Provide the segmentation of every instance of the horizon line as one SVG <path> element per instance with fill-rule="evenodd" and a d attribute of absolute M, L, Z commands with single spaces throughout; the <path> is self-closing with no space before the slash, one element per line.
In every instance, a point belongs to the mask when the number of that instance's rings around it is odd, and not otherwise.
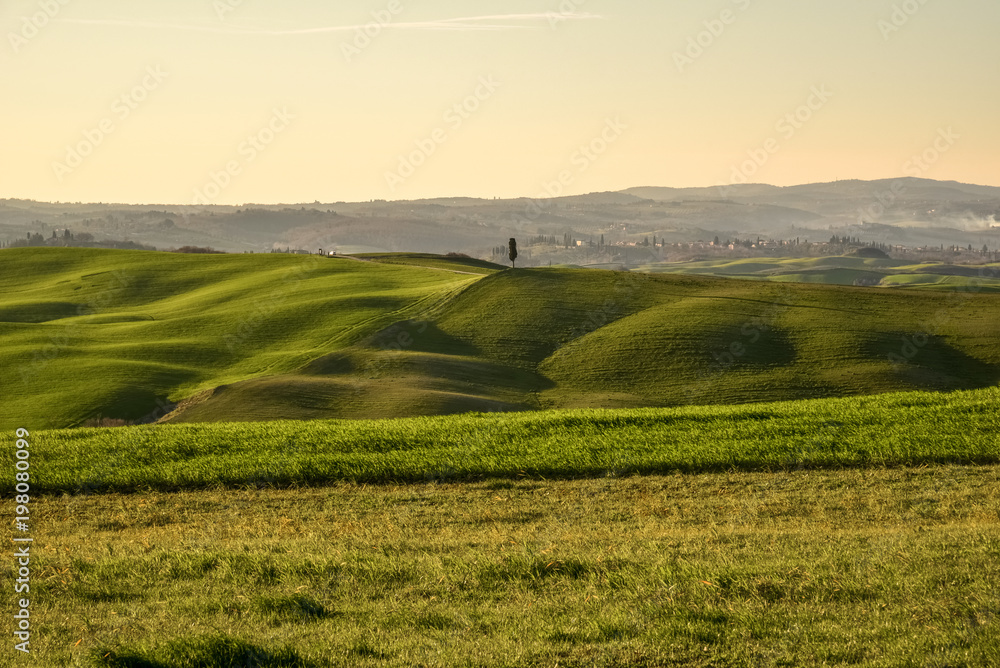
<path fill-rule="evenodd" d="M 235 204 L 214 203 L 204 204 L 173 202 L 78 201 L 50 200 L 41 200 L 19 197 L 0 197 L 0 201 L 20 201 L 56 205 L 78 205 L 121 206 L 148 207 L 163 206 L 193 208 L 265 206 L 295 206 L 344 204 L 360 204 L 376 202 L 395 203 L 415 202 L 448 199 L 468 199 L 485 201 L 509 201 L 526 200 L 543 201 L 576 198 L 604 194 L 630 194 L 626 191 L 649 188 L 658 188 L 674 190 L 721 190 L 762 186 L 780 189 L 824 185 L 846 182 L 876 183 L 881 182 L 915 180 L 947 184 L 954 184 L 985 188 L 995 188 L 1000 190 L 1000 185 L 973 183 L 949 179 L 933 179 L 922 177 L 899 176 L 874 179 L 853 178 L 801 183 L 781 186 L 768 183 L 722 184 L 703 186 L 632 186 L 618 190 L 600 190 L 574 195 L 563 195 L 556 197 L 523 196 L 503 197 L 486 197 L 466 195 L 443 195 L 405 199 L 372 198 L 352 201 L 346 200 L 327 201 L 315 200 L 311 202 L 302 201 L 246 202 Z"/>

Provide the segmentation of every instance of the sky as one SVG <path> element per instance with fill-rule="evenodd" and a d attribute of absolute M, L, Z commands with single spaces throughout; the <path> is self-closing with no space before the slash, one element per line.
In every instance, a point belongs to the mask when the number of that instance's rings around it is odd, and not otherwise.
<path fill-rule="evenodd" d="M 0 196 L 48 201 L 186 204 L 304 203 L 442 197 L 548 197 L 648 186 L 694 187 L 753 182 L 777 185 L 912 176 L 1000 186 L 1000 39 L 1000 4 L 994 0 L 511 0 L 367 0 L 355 3 L 302 0 L 7 0 L 0 3 Z"/>

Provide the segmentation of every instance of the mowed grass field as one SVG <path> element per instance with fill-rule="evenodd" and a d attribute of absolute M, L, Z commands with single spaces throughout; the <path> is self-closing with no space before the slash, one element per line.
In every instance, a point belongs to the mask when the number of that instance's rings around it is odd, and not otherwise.
<path fill-rule="evenodd" d="M 22 665 L 136 668 L 309 667 L 746 666 L 982 667 L 1000 663 L 1000 466 L 939 465 L 934 467 L 797 470 L 658 475 L 557 481 L 532 476 L 476 482 L 393 485 L 334 484 L 320 488 L 218 490 L 53 496 L 37 499 L 32 567 L 32 656 Z M 2 567 L 12 579 L 10 559 Z"/>
<path fill-rule="evenodd" d="M 0 382 L 5 391 L 0 427 L 63 428 L 100 418 L 145 421 L 195 422 L 397 417 L 560 408 L 620 408 L 742 403 L 858 395 L 911 390 L 948 391 L 989 387 L 1000 383 L 1000 297 L 969 285 L 942 291 L 882 289 L 578 269 L 507 269 L 466 258 L 412 254 L 331 259 L 270 254 L 205 256 L 73 249 L 12 249 L 0 256 Z"/>
<path fill-rule="evenodd" d="M 940 464 L 1000 464 L 1000 388 L 946 394 L 906 393 L 850 398 L 732 406 L 704 406 L 663 409 L 584 410 L 480 414 L 369 421 L 300 421 L 165 425 L 48 431 L 36 434 L 31 464 L 45 473 L 32 482 L 34 491 L 53 494 L 104 491 L 180 490 L 267 484 L 281 487 L 347 482 L 380 484 L 451 480 L 514 479 L 521 477 L 562 478 L 739 470 L 786 470 L 790 468 L 917 466 Z M 0 462 L 14 467 L 13 453 L 3 452 Z"/>
<path fill-rule="evenodd" d="M 32 496 L 33 665 L 135 668 L 421 666 L 984 666 L 1000 662 L 1000 389 L 952 393 L 913 393 L 746 406 L 468 415 L 398 420 L 171 425 L 31 433 Z M 9 448 L 0 458 L 5 467 L 14 465 Z M 12 559 L 0 568 L 13 579 Z"/>

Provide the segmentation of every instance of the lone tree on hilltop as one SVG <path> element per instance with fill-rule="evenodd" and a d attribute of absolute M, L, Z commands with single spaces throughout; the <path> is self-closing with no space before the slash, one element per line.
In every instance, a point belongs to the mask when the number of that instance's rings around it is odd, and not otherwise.
<path fill-rule="evenodd" d="M 515 266 L 516 260 L 518 256 L 516 238 L 510 238 L 509 243 L 509 258 L 512 264 L 512 268 Z"/>

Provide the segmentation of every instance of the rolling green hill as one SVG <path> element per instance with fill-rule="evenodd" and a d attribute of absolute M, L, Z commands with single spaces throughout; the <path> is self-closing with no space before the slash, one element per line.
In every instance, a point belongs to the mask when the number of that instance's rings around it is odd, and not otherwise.
<path fill-rule="evenodd" d="M 980 292 L 1000 292 L 1000 265 L 988 264 L 973 266 L 961 266 L 938 263 L 911 264 L 908 260 L 869 258 L 852 255 L 814 258 L 792 258 L 721 260 L 652 263 L 640 267 L 641 271 L 652 273 L 668 273 L 734 277 L 747 279 L 785 282 L 875 286 L 882 287 L 928 289 L 954 289 L 958 287 L 973 287 Z"/>
<path fill-rule="evenodd" d="M 69 249 L 14 249 L 0 253 L 0 378 L 4 391 L 0 427 L 73 427 L 95 418 L 177 422 L 386 417 L 559 408 L 668 406 L 692 403 L 742 403 L 914 390 L 951 390 L 987 387 L 1000 383 L 1000 296 L 970 289 L 945 291 L 894 290 L 561 268 L 500 271 L 462 257 L 405 255 L 371 260 L 269 254 L 208 256 Z"/>
<path fill-rule="evenodd" d="M 0 384 L 4 389 L 2 423 L 5 428 L 21 423 L 42 426 L 73 426 L 91 418 L 149 419 L 163 415 L 166 403 L 242 379 L 292 372 L 326 352 L 344 348 L 399 320 L 421 312 L 450 296 L 476 277 L 450 272 L 350 260 L 276 254 L 232 255 L 195 255 L 79 249 L 13 249 L 0 254 Z"/>
<path fill-rule="evenodd" d="M 452 254 L 444 256 L 426 253 L 358 253 L 354 257 L 375 262 L 442 269 L 450 271 L 464 271 L 468 273 L 487 275 L 503 269 L 506 267 L 460 254 Z"/>

